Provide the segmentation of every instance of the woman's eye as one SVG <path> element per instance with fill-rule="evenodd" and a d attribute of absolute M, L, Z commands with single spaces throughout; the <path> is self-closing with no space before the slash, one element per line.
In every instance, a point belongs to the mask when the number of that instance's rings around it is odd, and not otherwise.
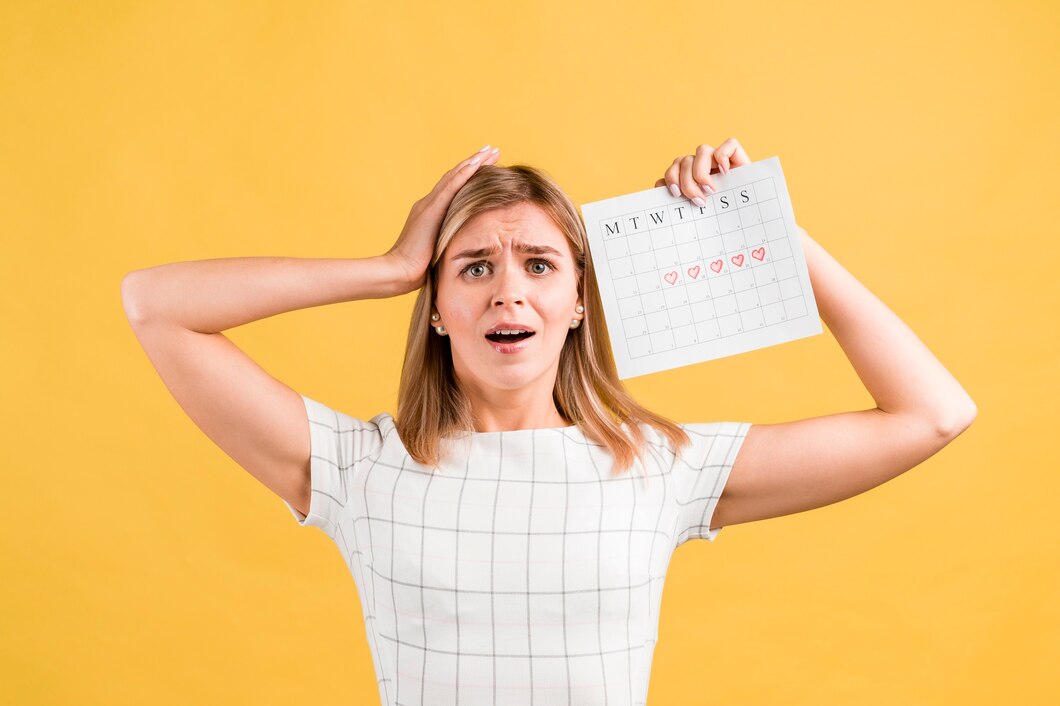
<path fill-rule="evenodd" d="M 462 269 L 461 274 L 466 274 L 473 278 L 481 278 L 485 273 L 486 268 L 488 267 L 488 263 L 474 263 Z M 530 263 L 531 273 L 538 275 L 543 275 L 554 269 L 553 265 L 549 260 L 536 260 Z"/>

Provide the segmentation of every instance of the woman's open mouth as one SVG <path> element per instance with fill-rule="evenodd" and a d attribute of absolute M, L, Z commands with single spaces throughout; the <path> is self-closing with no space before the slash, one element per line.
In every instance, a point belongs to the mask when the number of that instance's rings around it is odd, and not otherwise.
<path fill-rule="evenodd" d="M 512 333 L 496 333 L 486 334 L 486 339 L 490 342 L 492 347 L 498 352 L 507 354 L 519 352 L 528 346 L 531 338 L 536 334 L 531 331 L 517 331 Z"/>

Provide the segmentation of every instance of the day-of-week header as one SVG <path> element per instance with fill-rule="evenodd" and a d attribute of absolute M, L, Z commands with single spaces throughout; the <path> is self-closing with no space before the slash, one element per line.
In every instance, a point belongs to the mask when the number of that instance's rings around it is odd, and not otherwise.
<path fill-rule="evenodd" d="M 604 237 L 634 234 L 638 232 L 664 227 L 686 221 L 690 221 L 728 211 L 751 202 L 753 198 L 747 185 L 732 192 L 723 192 L 708 199 L 705 206 L 701 207 L 685 202 L 634 213 L 601 222 Z M 731 198 L 735 196 L 736 204 Z"/>

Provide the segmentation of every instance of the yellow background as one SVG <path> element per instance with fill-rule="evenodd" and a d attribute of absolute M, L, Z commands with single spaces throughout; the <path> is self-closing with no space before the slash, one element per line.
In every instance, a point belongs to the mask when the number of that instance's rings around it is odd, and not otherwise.
<path fill-rule="evenodd" d="M 866 494 L 816 511 L 726 528 L 715 543 L 692 542 L 675 553 L 666 585 L 648 704 L 1046 704 L 1060 700 L 1057 436 L 1057 78 L 1060 12 L 1052 2 L 770 3 L 464 3 L 108 2 L 3 2 L 0 12 L 0 210 L 4 385 L 0 557 L 0 702 L 27 704 L 371 704 L 379 698 L 355 586 L 334 546 L 317 529 L 300 529 L 281 501 L 210 442 L 168 394 L 124 319 L 119 286 L 125 272 L 168 262 L 233 256 L 368 257 L 393 244 L 411 207 L 451 165 L 486 143 L 502 147 L 501 164 L 529 162 L 550 172 L 578 204 L 651 187 L 675 157 L 735 135 L 754 159 L 780 157 L 798 223 L 911 326 L 978 402 L 978 419 L 958 440 L 914 470 Z M 359 417 L 393 410 L 412 295 L 298 311 L 228 331 L 228 335 L 269 372 L 301 392 Z M 875 405 L 827 329 L 819 336 L 626 382 L 639 401 L 679 421 L 742 420 L 766 424 Z"/>

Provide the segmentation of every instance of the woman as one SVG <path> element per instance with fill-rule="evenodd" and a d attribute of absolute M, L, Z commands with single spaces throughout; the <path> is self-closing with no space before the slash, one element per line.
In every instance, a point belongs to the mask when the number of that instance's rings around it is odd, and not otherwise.
<path fill-rule="evenodd" d="M 385 255 L 357 260 L 250 258 L 177 263 L 130 273 L 122 283 L 124 305 L 137 336 L 172 394 L 194 422 L 230 456 L 283 499 L 300 524 L 320 527 L 339 547 L 356 582 L 383 704 L 457 701 L 463 704 L 546 702 L 645 704 L 665 573 L 673 550 L 688 539 L 714 539 L 721 527 L 799 512 L 857 495 L 910 469 L 956 438 L 975 418 L 975 405 L 958 383 L 896 316 L 800 229 L 818 309 L 878 406 L 781 424 L 734 422 L 676 424 L 639 406 L 624 390 L 615 373 L 583 225 L 573 204 L 545 174 L 528 166 L 497 167 L 498 152 L 487 147 L 448 171 L 429 194 L 415 203 L 398 241 Z M 223 330 L 282 312 L 335 302 L 397 295 L 417 290 L 395 418 L 386 412 L 365 421 L 337 411 L 274 380 L 222 335 Z M 735 138 L 675 159 L 656 184 L 693 199 L 707 199 L 715 187 L 713 175 L 751 162 Z"/>

